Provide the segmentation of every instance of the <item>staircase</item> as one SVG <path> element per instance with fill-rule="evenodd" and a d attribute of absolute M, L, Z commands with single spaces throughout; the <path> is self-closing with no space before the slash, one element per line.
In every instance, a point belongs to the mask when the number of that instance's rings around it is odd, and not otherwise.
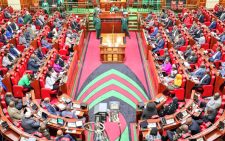
<path fill-rule="evenodd" d="M 138 30 L 138 26 L 137 15 L 136 13 L 133 13 L 129 14 L 129 16 L 128 21 L 129 19 L 128 26 L 130 31 L 137 31 Z M 91 13 L 90 12 L 89 16 L 88 31 L 95 31 L 93 23 L 93 14 Z"/>

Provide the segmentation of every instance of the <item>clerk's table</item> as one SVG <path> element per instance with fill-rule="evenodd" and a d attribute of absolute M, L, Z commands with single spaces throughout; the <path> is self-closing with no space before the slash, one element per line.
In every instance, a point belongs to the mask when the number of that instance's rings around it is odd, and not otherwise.
<path fill-rule="evenodd" d="M 101 36 L 102 40 L 100 46 L 100 60 L 104 63 L 105 63 L 111 62 L 120 63 L 124 62 L 125 56 L 125 34 L 123 33 L 102 33 Z"/>

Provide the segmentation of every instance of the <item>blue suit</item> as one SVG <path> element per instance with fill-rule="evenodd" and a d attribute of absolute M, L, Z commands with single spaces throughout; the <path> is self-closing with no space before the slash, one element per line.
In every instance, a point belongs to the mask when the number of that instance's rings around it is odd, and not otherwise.
<path fill-rule="evenodd" d="M 23 24 L 24 22 L 23 18 L 21 17 L 19 17 L 18 20 L 18 24 Z"/>
<path fill-rule="evenodd" d="M 56 141 L 77 141 L 77 140 L 73 138 L 70 134 L 65 134 L 67 135 L 61 136 L 56 138 Z"/>
<path fill-rule="evenodd" d="M 202 78 L 203 77 L 206 70 L 205 68 L 198 68 L 197 70 L 192 73 L 192 75 L 196 76 L 197 77 Z"/>
<path fill-rule="evenodd" d="M 216 51 L 218 52 L 214 53 L 215 54 L 211 57 L 209 59 L 210 62 L 214 62 L 216 60 L 220 60 L 222 56 L 222 55 L 221 51 Z"/>
<path fill-rule="evenodd" d="M 158 43 L 157 43 L 155 47 L 152 51 L 152 52 L 156 53 L 155 52 L 159 51 L 159 50 L 164 48 L 165 43 L 164 39 L 160 39 Z"/>
<path fill-rule="evenodd" d="M 158 27 L 154 27 L 154 32 L 149 35 L 154 38 L 158 33 Z"/>
<path fill-rule="evenodd" d="M 54 115 L 58 115 L 59 113 L 51 104 L 47 103 L 45 103 L 45 106 L 48 112 Z"/>
<path fill-rule="evenodd" d="M 6 34 L 5 34 L 7 38 L 7 39 L 11 39 L 13 35 L 10 31 L 6 30 Z"/>
<path fill-rule="evenodd" d="M 190 130 L 192 135 L 194 135 L 200 132 L 200 127 L 198 123 L 193 119 L 192 118 L 192 123 L 193 124 L 189 125 L 188 129 Z"/>
<path fill-rule="evenodd" d="M 212 21 L 209 27 L 209 29 L 215 29 L 217 24 L 214 20 L 213 23 Z"/>
<path fill-rule="evenodd" d="M 202 23 L 204 23 L 204 18 L 205 18 L 203 14 L 201 14 L 198 18 L 198 20 Z"/>
<path fill-rule="evenodd" d="M 9 25 L 8 24 L 7 29 L 8 31 L 13 34 L 13 28 Z"/>
<path fill-rule="evenodd" d="M 220 40 L 221 42 L 225 42 L 225 34 L 221 34 L 223 35 L 220 35 Z"/>

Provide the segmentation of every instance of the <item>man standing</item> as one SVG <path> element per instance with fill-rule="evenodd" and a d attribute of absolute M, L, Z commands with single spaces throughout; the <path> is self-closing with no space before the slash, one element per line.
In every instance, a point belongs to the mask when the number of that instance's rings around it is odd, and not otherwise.
<path fill-rule="evenodd" d="M 96 30 L 96 38 L 99 39 L 100 39 L 101 27 L 101 18 L 100 20 L 99 15 L 96 15 L 96 18 L 95 18 L 93 23 Z"/>
<path fill-rule="evenodd" d="M 124 16 L 121 20 L 122 24 L 122 33 L 123 31 L 126 35 L 127 36 L 130 38 L 130 35 L 128 29 L 128 20 L 125 14 Z"/>
<path fill-rule="evenodd" d="M 114 3 L 110 9 L 111 14 L 112 12 L 116 12 L 119 11 L 119 8 L 115 6 L 115 5 Z"/>
<path fill-rule="evenodd" d="M 49 14 L 50 12 L 49 8 L 49 4 L 48 4 L 47 0 L 43 0 L 45 1 L 42 3 L 42 8 L 45 10 L 46 14 Z"/>
<path fill-rule="evenodd" d="M 101 12 L 100 5 L 97 5 L 97 7 L 95 7 L 94 12 L 93 14 L 94 18 Z"/>

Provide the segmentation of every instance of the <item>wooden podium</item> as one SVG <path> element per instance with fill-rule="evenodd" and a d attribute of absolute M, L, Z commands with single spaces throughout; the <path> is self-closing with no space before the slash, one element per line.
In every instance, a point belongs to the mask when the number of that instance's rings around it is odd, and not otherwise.
<path fill-rule="evenodd" d="M 103 33 L 101 34 L 102 40 L 100 46 L 100 60 L 104 63 L 120 63 L 124 62 L 125 56 L 125 46 L 124 42 L 125 34 L 123 33 Z"/>

